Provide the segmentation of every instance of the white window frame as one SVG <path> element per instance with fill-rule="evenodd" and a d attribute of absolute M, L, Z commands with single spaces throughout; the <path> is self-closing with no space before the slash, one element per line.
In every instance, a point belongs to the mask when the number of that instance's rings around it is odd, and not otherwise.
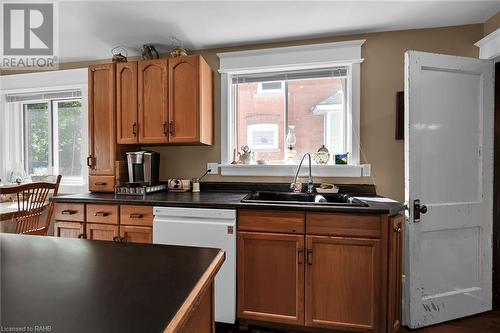
<path fill-rule="evenodd" d="M 81 90 L 81 95 L 83 116 L 82 129 L 84 135 L 82 139 L 82 154 L 83 158 L 87 155 L 88 143 L 88 68 L 81 68 L 79 69 L 38 72 L 0 76 L 0 156 L 5 156 L 5 159 L 0 159 L 0 178 L 7 180 L 7 174 L 10 170 L 18 165 L 24 166 L 24 134 L 23 132 L 24 122 L 22 117 L 23 111 L 21 107 L 21 102 L 13 103 L 11 107 L 14 112 L 7 113 L 6 95 L 11 94 L 35 93 L 63 90 Z M 83 179 L 76 181 L 70 177 L 62 177 L 61 184 L 59 190 L 60 194 L 83 193 L 88 191 L 88 168 L 84 168 Z M 84 166 L 87 161 L 83 160 Z"/>
<path fill-rule="evenodd" d="M 221 175 L 226 176 L 290 176 L 294 171 L 297 165 L 231 165 L 236 134 L 236 122 L 235 105 L 232 81 L 233 75 L 281 71 L 326 68 L 345 65 L 348 69 L 347 92 L 346 101 L 349 111 L 346 117 L 347 126 L 345 135 L 346 139 L 345 146 L 349 154 L 349 165 L 313 165 L 313 176 L 328 177 L 357 177 L 370 176 L 371 168 L 369 164 L 360 164 L 360 64 L 364 61 L 361 57 L 361 47 L 366 40 L 356 40 L 341 42 L 243 51 L 221 53 L 217 54 L 220 59 L 221 89 Z"/>

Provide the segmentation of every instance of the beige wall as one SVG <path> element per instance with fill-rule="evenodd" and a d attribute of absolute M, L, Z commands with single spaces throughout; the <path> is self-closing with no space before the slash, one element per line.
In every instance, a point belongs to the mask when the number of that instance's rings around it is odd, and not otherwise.
<path fill-rule="evenodd" d="M 367 39 L 362 48 L 362 55 L 365 60 L 361 66 L 361 161 L 372 164 L 372 176 L 363 178 L 344 178 L 326 179 L 330 182 L 345 183 L 376 183 L 379 194 L 400 200 L 404 200 L 404 166 L 403 141 L 394 140 L 395 120 L 396 92 L 404 89 L 403 81 L 404 71 L 404 51 L 414 50 L 473 57 L 478 57 L 478 50 L 473 44 L 483 37 L 483 24 L 453 27 L 387 32 L 323 38 L 290 42 L 266 44 L 199 51 L 215 71 L 220 66 L 216 52 L 330 42 L 358 39 Z M 206 169 L 206 162 L 220 162 L 220 75 L 215 75 L 215 130 L 216 136 L 215 145 L 210 147 L 149 147 L 161 153 L 161 179 L 199 177 Z M 205 178 L 210 181 L 244 181 L 289 182 L 291 177 L 260 178 L 256 177 L 223 177 L 216 174 Z M 61 64 L 61 69 L 75 68 L 87 66 L 89 62 Z M 110 62 L 107 60 L 98 62 Z"/>
<path fill-rule="evenodd" d="M 478 50 L 473 44 L 481 38 L 483 33 L 483 24 L 457 27 L 400 31 L 325 38 L 303 41 L 257 45 L 204 51 L 200 52 L 214 69 L 218 68 L 217 52 L 233 50 L 242 50 L 259 48 L 329 42 L 358 39 L 367 39 L 362 48 L 362 55 L 365 60 L 361 66 L 361 149 L 362 161 L 372 164 L 372 177 L 359 178 L 329 179 L 328 181 L 342 183 L 348 182 L 357 183 L 375 183 L 380 194 L 400 200 L 404 200 L 404 168 L 403 141 L 394 140 L 396 92 L 404 89 L 403 81 L 404 71 L 404 51 L 415 50 L 473 57 L 478 57 Z M 199 176 L 204 172 L 207 162 L 220 162 L 220 76 L 216 74 L 215 85 L 215 96 L 216 138 L 215 145 L 211 147 L 150 147 L 161 153 L 161 178 Z M 290 177 L 259 178 L 255 177 L 225 177 L 212 175 L 206 178 L 211 181 L 263 181 L 267 182 L 290 181 Z"/>
<path fill-rule="evenodd" d="M 484 23 L 484 36 L 488 35 L 489 34 L 499 28 L 500 28 L 500 12 L 498 12 Z"/>

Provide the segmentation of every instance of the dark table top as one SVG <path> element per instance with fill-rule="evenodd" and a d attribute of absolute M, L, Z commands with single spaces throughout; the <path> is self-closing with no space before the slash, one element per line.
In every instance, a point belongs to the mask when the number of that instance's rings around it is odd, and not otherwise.
<path fill-rule="evenodd" d="M 219 249 L 120 243 L 35 236 L 0 234 L 1 300 L 0 316 L 2 328 L 11 327 L 51 326 L 51 332 L 60 333 L 163 332 L 204 274 L 220 256 Z"/>
<path fill-rule="evenodd" d="M 78 203 L 126 204 L 139 205 L 168 206 L 180 207 L 221 208 L 259 208 L 316 211 L 347 213 L 372 214 L 395 214 L 405 209 L 403 204 L 393 200 L 382 197 L 358 197 L 367 203 L 368 207 L 331 206 L 307 205 L 274 204 L 252 203 L 242 203 L 241 200 L 250 192 L 240 192 L 208 191 L 197 193 L 187 192 L 183 193 L 167 192 L 162 192 L 146 195 L 148 196 L 135 196 L 117 195 L 110 193 L 86 193 L 63 196 L 59 196 L 51 199 L 55 202 Z"/>

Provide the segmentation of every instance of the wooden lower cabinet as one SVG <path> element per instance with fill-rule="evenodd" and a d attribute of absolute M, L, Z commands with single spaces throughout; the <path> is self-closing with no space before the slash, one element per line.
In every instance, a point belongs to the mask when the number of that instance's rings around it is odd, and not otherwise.
<path fill-rule="evenodd" d="M 85 234 L 85 224 L 80 222 L 57 221 L 56 221 L 54 225 L 54 237 L 77 238 L 84 238 Z"/>
<path fill-rule="evenodd" d="M 401 325 L 402 311 L 402 279 L 403 271 L 402 267 L 403 263 L 404 221 L 404 217 L 401 215 L 397 215 L 390 218 L 388 234 L 389 236 L 389 247 L 388 251 L 389 255 L 388 266 L 388 290 L 394 292 L 389 292 L 388 297 L 387 324 L 389 333 L 396 333 Z"/>
<path fill-rule="evenodd" d="M 237 309 L 239 318 L 243 318 L 298 325 L 304 325 L 304 236 L 300 235 L 247 232 L 237 232 L 237 250 L 238 302 Z"/>
<path fill-rule="evenodd" d="M 136 243 L 152 243 L 152 227 L 130 226 L 120 226 L 120 231 L 119 229 L 120 237 L 123 242 Z"/>
<path fill-rule="evenodd" d="M 306 276 L 306 326 L 333 329 L 346 329 L 370 332 L 379 332 L 380 322 L 380 311 L 383 311 L 380 295 L 381 270 L 380 265 L 380 239 L 363 239 L 321 236 L 306 236 L 307 261 Z"/>
<path fill-rule="evenodd" d="M 102 224 L 92 223 L 86 223 L 86 239 L 91 240 L 101 240 L 114 241 L 115 237 L 119 237 L 119 226 L 117 225 Z"/>

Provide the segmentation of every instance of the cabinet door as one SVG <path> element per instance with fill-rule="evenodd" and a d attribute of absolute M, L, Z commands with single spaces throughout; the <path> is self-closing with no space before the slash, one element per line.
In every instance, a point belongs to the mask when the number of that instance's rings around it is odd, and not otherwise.
<path fill-rule="evenodd" d="M 86 238 L 90 240 L 106 240 L 110 241 L 114 240 L 114 238 L 119 236 L 119 229 L 118 225 L 99 224 L 93 223 L 86 223 Z"/>
<path fill-rule="evenodd" d="M 115 105 L 115 64 L 102 64 L 98 65 L 89 66 L 89 99 L 88 103 L 89 107 L 89 158 L 87 162 L 90 167 L 89 173 L 92 175 L 114 175 L 115 166 L 116 144 Z"/>
<path fill-rule="evenodd" d="M 403 272 L 402 268 L 403 248 L 403 243 L 404 217 L 401 215 L 397 215 L 390 218 L 389 223 L 389 243 L 388 278 L 388 310 L 387 312 L 388 332 L 396 333 L 401 325 L 402 311 L 402 276 Z"/>
<path fill-rule="evenodd" d="M 120 226 L 120 238 L 122 238 L 122 241 L 132 243 L 152 243 L 152 227 L 124 226 Z"/>
<path fill-rule="evenodd" d="M 185 57 L 174 58 L 169 61 L 169 118 L 171 126 L 170 142 L 175 143 L 196 143 L 200 141 L 200 99 L 199 86 L 200 82 L 199 67 L 199 56 L 189 56 Z"/>
<path fill-rule="evenodd" d="M 380 240 L 376 239 L 347 238 L 320 236 L 306 236 L 307 261 L 306 276 L 306 326 L 342 330 L 346 329 L 363 332 L 380 332 L 380 315 L 381 307 L 386 305 L 381 300 Z"/>
<path fill-rule="evenodd" d="M 139 61 L 138 68 L 139 111 L 139 143 L 167 143 L 169 138 L 168 107 L 168 59 L 155 59 L 157 60 Z"/>
<path fill-rule="evenodd" d="M 238 249 L 237 253 L 238 305 L 238 317 L 243 318 L 298 325 L 304 325 L 304 235 L 270 234 L 251 232 L 238 232 L 237 239 Z"/>
<path fill-rule="evenodd" d="M 84 223 L 74 222 L 60 221 L 56 221 L 54 225 L 54 237 L 77 238 L 84 238 L 85 234 L 85 230 Z"/>
<path fill-rule="evenodd" d="M 138 112 L 137 89 L 137 62 L 129 62 L 125 63 L 120 63 L 116 65 L 116 96 L 117 118 L 117 144 L 134 144 L 138 143 Z"/>

